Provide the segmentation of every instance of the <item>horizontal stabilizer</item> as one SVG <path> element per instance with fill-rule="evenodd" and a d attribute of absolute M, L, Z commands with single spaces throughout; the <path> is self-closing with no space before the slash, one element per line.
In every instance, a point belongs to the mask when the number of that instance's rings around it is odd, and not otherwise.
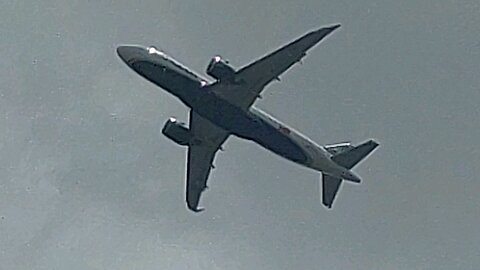
<path fill-rule="evenodd" d="M 331 208 L 334 200 L 343 180 L 323 173 L 322 177 L 322 202 L 327 208 Z"/>
<path fill-rule="evenodd" d="M 325 145 L 324 147 L 330 154 L 335 155 L 339 154 L 342 152 L 352 149 L 354 146 L 349 142 L 346 142 L 342 143 L 338 143 L 329 145 Z"/>
<path fill-rule="evenodd" d="M 351 169 L 377 147 L 379 144 L 373 140 L 370 140 L 366 142 L 350 149 L 333 156 L 332 160 L 339 165 L 348 169 Z"/>

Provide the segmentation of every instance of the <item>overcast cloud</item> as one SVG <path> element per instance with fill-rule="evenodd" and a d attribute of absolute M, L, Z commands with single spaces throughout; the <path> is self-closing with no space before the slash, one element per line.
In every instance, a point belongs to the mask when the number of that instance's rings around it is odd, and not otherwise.
<path fill-rule="evenodd" d="M 480 1 L 473 1 L 283 1 L 194 1 L 87 1 L 69 0 L 21 1 L 5 0 L 0 2 L 0 177 L 0 269 L 145 269 L 266 269 L 477 269 L 480 262 L 480 151 L 478 141 L 480 137 Z M 219 53 L 238 68 L 314 28 L 341 22 L 342 27 L 313 49 L 303 63 L 282 76 L 282 82 L 270 85 L 257 105 L 322 144 L 351 140 L 355 143 L 375 137 L 382 145 L 355 170 L 364 180 L 361 185 L 344 184 L 332 210 L 326 210 L 320 203 L 318 174 L 276 156 L 252 143 L 230 137 L 217 159 L 201 204 L 208 210 L 198 215 L 187 210 L 184 202 L 185 150 L 162 136 L 159 130 L 170 115 L 186 121 L 189 112 L 178 100 L 132 72 L 117 56 L 114 49 L 121 44 L 155 45 L 202 75 L 210 58 Z"/>

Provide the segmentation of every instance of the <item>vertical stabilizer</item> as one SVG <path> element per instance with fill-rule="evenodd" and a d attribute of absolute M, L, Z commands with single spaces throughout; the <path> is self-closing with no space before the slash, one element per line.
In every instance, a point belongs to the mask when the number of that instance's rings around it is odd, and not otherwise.
<path fill-rule="evenodd" d="M 331 208 L 334 200 L 343 180 L 341 178 L 337 178 L 323 173 L 322 178 L 322 202 L 327 208 Z"/>

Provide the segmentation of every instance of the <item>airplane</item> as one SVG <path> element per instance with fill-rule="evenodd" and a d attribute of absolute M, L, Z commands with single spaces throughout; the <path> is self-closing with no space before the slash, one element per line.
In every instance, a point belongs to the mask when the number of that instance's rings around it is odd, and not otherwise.
<path fill-rule="evenodd" d="M 188 209 L 198 213 L 205 209 L 198 206 L 202 192 L 207 188 L 207 182 L 216 154 L 230 135 L 255 142 L 259 145 L 286 159 L 321 173 L 322 177 L 322 204 L 330 209 L 343 180 L 360 184 L 361 180 L 351 169 L 379 145 L 375 140 L 369 140 L 356 146 L 348 142 L 322 146 L 268 114 L 253 106 L 254 102 L 261 97 L 261 92 L 271 81 L 280 80 L 279 76 L 295 64 L 300 62 L 310 48 L 341 26 L 338 24 L 311 31 L 286 45 L 237 70 L 220 56 L 214 56 L 207 65 L 206 74 L 215 80 L 209 81 L 196 74 L 155 46 L 124 45 L 117 47 L 117 54 L 128 66 L 141 76 L 175 96 L 190 109 L 188 125 L 172 117 L 166 121 L 161 132 L 176 144 L 188 147 L 186 182 L 186 201 Z"/>

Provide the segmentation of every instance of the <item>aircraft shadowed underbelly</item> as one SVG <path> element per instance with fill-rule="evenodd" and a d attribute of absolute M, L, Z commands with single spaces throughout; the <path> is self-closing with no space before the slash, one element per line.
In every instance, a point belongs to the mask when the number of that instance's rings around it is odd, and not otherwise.
<path fill-rule="evenodd" d="M 150 81 L 172 93 L 178 97 L 200 115 L 208 119 L 213 123 L 239 137 L 254 141 L 273 152 L 295 162 L 305 164 L 308 159 L 303 150 L 289 137 L 285 134 L 280 132 L 270 124 L 250 111 L 247 112 L 215 95 L 201 88 L 199 84 L 186 76 L 182 76 L 177 70 L 166 68 L 148 61 L 139 61 L 134 64 L 134 69 Z"/>
<path fill-rule="evenodd" d="M 133 64 L 135 70 L 148 80 L 161 87 L 182 99 L 189 90 L 196 89 L 200 89 L 200 83 L 187 76 L 176 69 L 168 68 L 162 66 L 148 61 L 139 61 Z"/>
<path fill-rule="evenodd" d="M 288 159 L 305 165 L 308 159 L 303 150 L 287 135 L 279 131 L 274 127 L 262 119 L 258 118 L 255 121 L 259 122 L 259 128 L 254 132 L 252 140 L 256 142 L 262 146 Z"/>
<path fill-rule="evenodd" d="M 246 112 L 211 93 L 205 93 L 200 96 L 192 107 L 199 114 L 224 129 L 241 138 L 254 141 L 273 152 L 295 162 L 305 164 L 308 159 L 303 150 L 287 135 L 279 131 L 273 126 L 250 111 Z"/>

